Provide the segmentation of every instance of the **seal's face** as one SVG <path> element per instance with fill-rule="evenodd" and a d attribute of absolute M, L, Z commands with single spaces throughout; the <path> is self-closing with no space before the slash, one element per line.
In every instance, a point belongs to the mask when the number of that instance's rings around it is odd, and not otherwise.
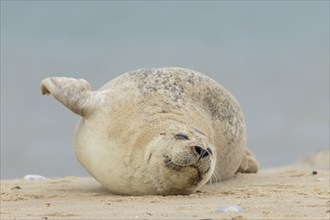
<path fill-rule="evenodd" d="M 201 132 L 196 129 L 185 126 L 172 126 L 159 134 L 148 146 L 148 160 L 150 171 L 155 175 L 154 183 L 159 194 L 186 194 L 194 192 L 204 185 L 210 178 L 214 170 L 216 160 L 215 155 L 216 155 L 215 150 L 206 136 Z"/>

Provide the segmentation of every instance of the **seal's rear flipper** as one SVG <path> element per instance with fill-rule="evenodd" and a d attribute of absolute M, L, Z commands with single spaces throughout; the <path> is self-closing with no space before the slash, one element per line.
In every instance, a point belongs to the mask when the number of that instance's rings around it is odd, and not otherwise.
<path fill-rule="evenodd" d="M 251 151 L 246 147 L 245 146 L 245 150 L 243 159 L 237 171 L 237 172 L 244 173 L 257 173 L 259 169 L 259 165 L 255 157 Z"/>
<path fill-rule="evenodd" d="M 93 106 L 91 102 L 95 98 L 95 94 L 91 90 L 91 86 L 86 80 L 82 79 L 78 79 L 63 77 L 51 77 L 44 79 L 41 83 L 41 89 L 42 95 L 50 94 L 57 100 L 68 108 L 75 113 L 83 117 L 84 117 L 92 110 Z"/>

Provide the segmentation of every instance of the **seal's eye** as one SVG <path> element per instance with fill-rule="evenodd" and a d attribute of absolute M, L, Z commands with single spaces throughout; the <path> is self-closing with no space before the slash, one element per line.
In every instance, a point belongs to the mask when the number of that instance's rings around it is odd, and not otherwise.
<path fill-rule="evenodd" d="M 177 133 L 174 137 L 176 138 L 174 139 L 181 140 L 189 140 L 188 136 L 184 134 L 180 133 L 178 135 Z"/>

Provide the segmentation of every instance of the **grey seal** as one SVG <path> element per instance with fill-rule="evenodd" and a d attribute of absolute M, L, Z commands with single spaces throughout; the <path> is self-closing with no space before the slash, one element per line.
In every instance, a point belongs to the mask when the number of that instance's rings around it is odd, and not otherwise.
<path fill-rule="evenodd" d="M 199 72 L 182 68 L 154 68 L 150 69 L 140 69 L 128 72 L 112 80 L 96 91 L 92 91 L 89 83 L 85 80 L 63 77 L 51 77 L 42 81 L 41 86 L 42 94 L 51 94 L 54 98 L 81 117 L 74 133 L 74 145 L 77 158 L 85 169 L 106 188 L 113 193 L 131 195 L 159 194 L 163 195 L 192 193 L 199 189 L 208 182 L 218 182 L 229 178 L 237 172 L 253 173 L 258 171 L 258 162 L 246 145 L 246 130 L 242 110 L 236 99 L 222 86 L 214 80 Z"/>

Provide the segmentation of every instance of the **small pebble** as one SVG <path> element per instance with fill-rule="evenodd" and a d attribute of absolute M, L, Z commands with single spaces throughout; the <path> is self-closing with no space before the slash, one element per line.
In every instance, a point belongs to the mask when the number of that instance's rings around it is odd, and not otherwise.
<path fill-rule="evenodd" d="M 239 206 L 233 205 L 227 205 L 229 206 L 224 206 L 217 209 L 216 212 L 219 213 L 241 213 L 245 211 Z"/>
<path fill-rule="evenodd" d="M 14 186 L 16 187 L 12 187 L 11 190 L 21 189 L 21 187 L 19 186 Z"/>
<path fill-rule="evenodd" d="M 317 171 L 312 171 L 312 174 L 315 175 L 317 174 Z"/>
<path fill-rule="evenodd" d="M 199 198 L 199 195 L 195 194 L 190 194 L 190 198 Z"/>
<path fill-rule="evenodd" d="M 45 180 L 46 178 L 40 175 L 25 175 L 24 178 L 26 180 Z"/>

